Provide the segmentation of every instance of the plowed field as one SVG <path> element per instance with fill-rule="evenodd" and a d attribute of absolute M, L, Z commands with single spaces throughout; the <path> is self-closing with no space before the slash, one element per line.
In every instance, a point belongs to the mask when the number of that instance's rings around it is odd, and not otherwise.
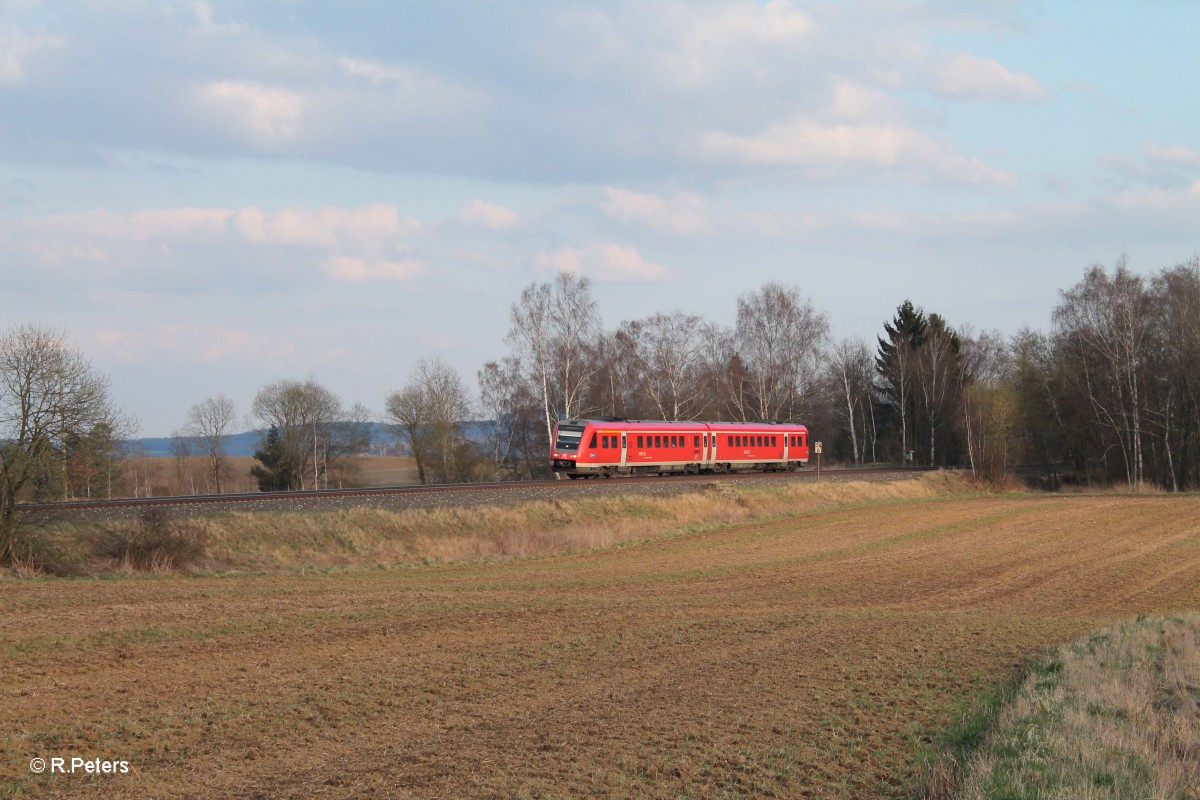
<path fill-rule="evenodd" d="M 878 503 L 579 555 L 497 563 L 331 574 L 15 582 L 0 583 L 0 789 L 29 796 L 194 797 L 902 797 L 915 775 L 914 753 L 972 693 L 1005 680 L 1029 653 L 1110 620 L 1200 607 L 1200 499 L 1193 497 L 988 497 Z M 30 774 L 30 758 L 128 759 L 129 775 Z"/>

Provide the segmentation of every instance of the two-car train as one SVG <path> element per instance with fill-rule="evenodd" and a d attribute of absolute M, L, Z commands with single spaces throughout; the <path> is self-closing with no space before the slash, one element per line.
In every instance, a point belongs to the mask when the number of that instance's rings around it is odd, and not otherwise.
<path fill-rule="evenodd" d="M 809 461 L 808 431 L 805 426 L 791 423 L 767 422 L 752 423 L 714 422 L 643 421 L 618 418 L 565 419 L 554 428 L 551 456 L 554 473 L 574 478 L 643 474 L 684 474 L 794 470 Z"/>

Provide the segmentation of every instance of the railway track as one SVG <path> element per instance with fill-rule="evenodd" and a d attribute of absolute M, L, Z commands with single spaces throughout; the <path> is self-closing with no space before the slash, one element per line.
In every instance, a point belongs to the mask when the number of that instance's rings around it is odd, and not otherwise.
<path fill-rule="evenodd" d="M 631 493 L 664 495 L 695 491 L 696 487 L 717 482 L 818 480 L 815 469 L 791 473 L 745 473 L 652 477 L 622 477 L 609 480 L 578 481 L 554 480 L 310 490 L 304 491 L 87 500 L 31 504 L 26 508 L 55 516 L 94 518 L 117 518 L 137 516 L 148 508 L 165 507 L 184 516 L 229 512 L 330 510 L 355 507 L 404 508 L 485 505 L 603 494 Z M 819 480 L 893 480 L 924 472 L 929 468 L 860 468 L 822 471 Z"/>

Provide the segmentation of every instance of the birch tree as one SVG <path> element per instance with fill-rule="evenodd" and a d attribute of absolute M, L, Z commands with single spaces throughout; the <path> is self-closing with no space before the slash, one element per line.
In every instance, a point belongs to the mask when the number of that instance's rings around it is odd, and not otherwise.
<path fill-rule="evenodd" d="M 842 420 L 849 435 L 855 464 L 861 464 L 864 460 L 866 446 L 870 437 L 873 399 L 873 364 L 870 350 L 866 342 L 860 339 L 844 339 L 836 344 L 829 353 L 828 366 L 828 377 L 835 413 Z"/>
<path fill-rule="evenodd" d="M 237 420 L 236 407 L 233 401 L 222 393 L 194 405 L 188 411 L 183 431 L 204 456 L 208 465 L 208 470 L 217 494 L 223 493 L 223 478 L 228 474 L 228 466 L 225 448 L 225 437 L 232 433 Z"/>
<path fill-rule="evenodd" d="M 817 311 L 809 299 L 802 296 L 798 288 L 771 281 L 756 291 L 744 294 L 738 298 L 736 337 L 738 352 L 746 367 L 755 416 L 760 420 L 795 419 L 804 411 L 804 403 L 816 388 L 819 367 L 828 335 L 828 318 L 824 313 Z"/>
<path fill-rule="evenodd" d="M 917 366 L 916 375 L 928 427 L 929 445 L 929 465 L 937 465 L 936 445 L 938 432 L 941 427 L 950 396 L 959 372 L 957 361 L 960 347 L 959 337 L 939 314 L 930 314 L 922 343 L 917 352 Z"/>
<path fill-rule="evenodd" d="M 601 326 L 589 279 L 560 272 L 551 283 L 535 283 L 525 288 L 510 310 L 510 329 L 506 339 L 527 378 L 540 388 L 547 443 L 551 437 L 553 428 L 557 420 L 581 416 L 584 404 L 584 390 L 595 369 L 588 361 L 589 346 L 599 338 Z"/>
<path fill-rule="evenodd" d="M 1127 484 L 1132 487 L 1144 481 L 1144 461 L 1142 431 L 1142 399 L 1145 363 L 1153 318 L 1149 313 L 1149 305 L 1142 278 L 1128 271 L 1126 258 L 1122 255 L 1111 278 L 1102 266 L 1093 267 L 1077 285 L 1062 293 L 1061 302 L 1054 312 L 1055 335 L 1060 348 L 1074 360 L 1078 369 L 1075 386 L 1086 396 L 1098 424 L 1112 431 L 1122 457 Z"/>
<path fill-rule="evenodd" d="M 699 381 L 702 319 L 697 315 L 676 311 L 669 314 L 656 314 L 644 320 L 628 325 L 634 345 L 633 350 L 641 377 L 639 384 L 643 386 L 659 419 L 673 420 L 694 419 L 697 412 L 702 388 Z"/>

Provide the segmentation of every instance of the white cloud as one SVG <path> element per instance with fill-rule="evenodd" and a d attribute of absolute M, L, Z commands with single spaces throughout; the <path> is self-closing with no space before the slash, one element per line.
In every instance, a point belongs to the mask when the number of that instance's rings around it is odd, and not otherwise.
<path fill-rule="evenodd" d="M 1030 101 L 1044 99 L 1049 93 L 1036 79 L 1025 73 L 1012 71 L 997 61 L 963 52 L 957 52 L 944 57 L 935 69 L 934 87 L 940 94 L 967 100 L 993 100 Z"/>
<path fill-rule="evenodd" d="M 745 136 L 719 131 L 703 133 L 695 146 L 699 155 L 713 161 L 755 166 L 796 167 L 829 177 L 855 167 L 879 167 L 899 170 L 916 176 L 931 171 L 940 178 L 969 183 L 1009 186 L 1016 182 L 1011 175 L 986 165 L 978 159 L 966 157 L 920 131 L 901 123 L 825 124 L 800 116 L 788 122 L 775 125 L 760 133 Z"/>
<path fill-rule="evenodd" d="M 1158 161 L 1162 161 L 1194 167 L 1200 167 L 1200 153 L 1183 145 L 1160 146 L 1152 142 L 1144 142 L 1143 150 L 1149 158 Z"/>
<path fill-rule="evenodd" d="M 741 212 L 740 218 L 746 228 L 764 236 L 786 239 L 799 238 L 807 238 L 829 223 L 828 215 L 818 212 L 804 211 L 754 210 Z"/>
<path fill-rule="evenodd" d="M 99 209 L 77 213 L 23 219 L 21 227 L 24 231 L 38 235 L 43 238 L 102 240 L 122 242 L 147 242 L 167 239 L 171 240 L 218 237 L 224 233 L 227 221 L 233 213 L 231 210 L 183 207 L 171 209 L 148 209 L 129 212 L 115 212 Z"/>
<path fill-rule="evenodd" d="M 1120 209 L 1130 211 L 1175 211 L 1185 209 L 1194 209 L 1200 201 L 1200 179 L 1181 189 L 1164 189 L 1156 188 L 1140 190 L 1124 190 L 1116 193 L 1112 198 L 1113 205 Z"/>
<path fill-rule="evenodd" d="M 778 62 L 792 59 L 812 39 L 817 27 L 811 15 L 787 0 L 722 0 L 703 2 L 664 0 L 653 3 L 624 3 L 606 8 L 593 4 L 585 9 L 571 9 L 551 15 L 552 29 L 536 32 L 538 50 L 559 69 L 608 81 L 615 77 L 638 93 L 650 88 L 699 91 L 736 76 L 758 84 L 779 79 Z"/>
<path fill-rule="evenodd" d="M 198 102 L 207 111 L 216 115 L 237 133 L 248 137 L 255 145 L 274 146 L 295 139 L 300 135 L 304 112 L 304 100 L 301 94 L 283 88 L 271 87 L 252 81 L 216 81 L 201 86 L 197 93 Z"/>
<path fill-rule="evenodd" d="M 684 235 L 691 235 L 707 232 L 711 227 L 704 201 L 696 194 L 685 192 L 678 192 L 670 199 L 651 194 L 645 194 L 607 186 L 604 191 L 607 199 L 601 206 L 603 213 L 612 218 L 624 221 L 641 222 L 661 231 Z"/>
<path fill-rule="evenodd" d="M 413 259 L 405 259 L 397 261 L 385 260 L 372 260 L 351 256 L 339 255 L 328 258 L 323 266 L 325 273 L 336 279 L 353 283 L 361 283 L 372 280 L 408 281 L 424 276 L 429 270 L 423 262 Z"/>
<path fill-rule="evenodd" d="M 886 93 L 875 88 L 839 78 L 834 83 L 834 97 L 831 110 L 833 116 L 840 119 L 857 121 L 895 118 L 895 105 Z"/>
<path fill-rule="evenodd" d="M 64 42 L 60 37 L 29 33 L 10 27 L 0 25 L 0 85 L 16 86 L 26 81 L 28 64 L 46 52 L 62 46 Z"/>
<path fill-rule="evenodd" d="M 815 28 L 812 19 L 786 0 L 770 0 L 765 3 L 741 2 L 705 6 L 689 3 L 677 4 L 669 8 L 668 16 L 675 24 L 675 48 L 664 55 L 667 74 L 686 84 L 700 84 L 729 64 L 737 62 L 739 52 L 744 55 L 764 47 L 793 45 L 809 36 Z"/>
<path fill-rule="evenodd" d="M 243 208 L 236 212 L 231 219 L 234 229 L 247 240 L 255 243 L 291 246 L 312 246 L 335 247 L 348 242 L 368 242 L 411 235 L 421 231 L 420 222 L 411 216 L 401 217 L 396 208 L 388 204 L 376 203 L 354 208 L 326 207 L 317 209 L 289 208 L 270 213 L 264 212 L 256 207 Z"/>
<path fill-rule="evenodd" d="M 112 272 L 160 274 L 167 265 L 202 267 L 199 254 L 217 248 L 233 263 L 252 253 L 275 256 L 274 261 L 308 265 L 333 278 L 357 282 L 369 280 L 410 280 L 427 274 L 425 265 L 414 259 L 395 259 L 407 238 L 421 231 L 422 226 L 414 217 L 400 215 L 393 205 L 378 203 L 358 207 L 286 208 L 271 212 L 252 206 L 239 209 L 201 208 L 149 209 L 127 212 L 101 210 L 0 222 L 0 245 L 42 264 L 86 278 L 102 266 Z M 218 274 L 220 270 L 204 264 L 202 274 Z"/>
<path fill-rule="evenodd" d="M 473 199 L 465 203 L 458 217 L 459 221 L 471 225 L 476 225 L 495 231 L 511 229 L 521 223 L 521 218 L 518 213 L 507 207 L 480 199 Z"/>
<path fill-rule="evenodd" d="M 341 57 L 339 63 L 345 75 L 363 79 L 376 86 L 392 85 L 406 91 L 413 91 L 424 87 L 433 82 L 431 78 L 418 70 L 399 64 L 391 64 L 364 59 Z"/>
<path fill-rule="evenodd" d="M 649 282 L 666 280 L 672 275 L 664 266 L 645 260 L 635 248 L 611 243 L 594 243 L 581 248 L 568 247 L 551 253 L 543 253 L 535 257 L 534 262 L 539 269 L 589 277 L 603 282 Z"/>
<path fill-rule="evenodd" d="M 330 341 L 328 336 L 307 330 L 265 332 L 205 323 L 185 323 L 177 324 L 150 323 L 134 328 L 106 328 L 83 330 L 80 337 L 88 342 L 89 350 L 99 356 L 122 362 L 140 362 L 165 353 L 180 363 L 269 364 L 276 368 L 283 366 L 310 366 L 314 363 L 336 363 L 350 356 L 347 349 Z"/>

